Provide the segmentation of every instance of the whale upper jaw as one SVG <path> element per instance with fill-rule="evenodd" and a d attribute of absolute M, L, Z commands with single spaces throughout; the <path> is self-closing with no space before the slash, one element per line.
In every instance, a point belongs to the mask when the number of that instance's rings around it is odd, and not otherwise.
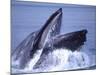
<path fill-rule="evenodd" d="M 59 36 L 54 39 L 55 41 L 53 45 L 54 45 L 54 48 L 64 48 L 68 49 L 72 51 L 74 51 L 81 47 L 81 46 L 85 44 L 84 43 L 86 40 L 86 35 L 88 31 L 86 29 L 78 31 L 65 34 Z"/>

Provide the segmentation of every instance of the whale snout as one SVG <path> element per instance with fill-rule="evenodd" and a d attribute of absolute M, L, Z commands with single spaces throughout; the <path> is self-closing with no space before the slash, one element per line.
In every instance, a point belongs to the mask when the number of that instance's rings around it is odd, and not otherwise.
<path fill-rule="evenodd" d="M 89 32 L 85 29 L 83 30 L 78 31 L 70 33 L 69 32 L 69 37 L 65 38 L 67 39 L 68 38 L 70 39 L 66 41 L 69 41 L 69 48 L 73 51 L 77 50 L 80 46 L 84 45 L 84 41 L 85 43 L 87 39 L 86 36 L 86 34 Z M 67 45 L 68 45 L 68 44 L 67 43 Z"/>
<path fill-rule="evenodd" d="M 57 10 L 58 13 L 62 13 L 62 8 L 61 8 Z"/>
<path fill-rule="evenodd" d="M 85 29 L 80 31 L 80 32 L 84 34 L 88 33 L 89 32 Z"/>
<path fill-rule="evenodd" d="M 86 34 L 89 32 L 85 29 L 77 32 L 79 33 L 75 35 L 77 36 L 75 37 L 79 38 L 76 40 L 81 39 L 78 41 L 85 42 L 86 40 Z"/>

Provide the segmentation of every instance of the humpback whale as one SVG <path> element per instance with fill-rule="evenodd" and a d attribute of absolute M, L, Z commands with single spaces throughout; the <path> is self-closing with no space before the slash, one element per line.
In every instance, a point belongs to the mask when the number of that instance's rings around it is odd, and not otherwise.
<path fill-rule="evenodd" d="M 21 42 L 18 46 L 12 53 L 12 61 L 14 61 L 14 65 L 16 63 L 18 67 L 23 69 L 23 67 L 24 69 L 28 61 L 30 61 L 31 58 L 35 56 L 34 55 L 38 50 L 43 49 L 43 48 L 45 45 L 47 39 L 51 37 L 49 36 L 55 36 L 60 33 L 61 24 L 62 20 L 61 22 L 62 18 L 62 8 L 59 9 L 51 15 L 42 28 L 35 32 L 32 32 L 26 39 Z"/>
<path fill-rule="evenodd" d="M 65 49 L 71 50 L 73 52 L 77 50 L 79 50 L 86 40 L 86 35 L 88 31 L 85 29 L 78 31 L 68 33 L 64 34 L 60 34 L 62 19 L 62 8 L 59 9 L 51 15 L 44 25 L 43 26 L 42 28 L 35 32 L 33 32 L 27 37 L 26 38 L 26 39 L 21 42 L 18 46 L 12 53 L 12 60 L 14 65 L 16 62 L 17 68 L 24 69 L 27 65 L 30 60 L 35 58 L 36 54 L 38 54 L 39 53 L 40 58 L 36 59 L 36 63 L 35 61 L 34 66 L 32 66 L 34 70 L 35 69 L 41 67 L 42 62 L 45 60 L 46 55 L 47 55 L 51 52 L 53 52 L 53 50 L 58 49 L 64 48 Z M 40 53 L 39 52 L 40 50 Z"/>

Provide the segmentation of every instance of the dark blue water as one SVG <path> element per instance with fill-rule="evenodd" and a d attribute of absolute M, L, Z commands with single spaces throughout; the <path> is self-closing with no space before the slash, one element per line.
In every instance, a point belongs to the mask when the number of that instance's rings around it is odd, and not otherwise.
<path fill-rule="evenodd" d="M 11 38 L 12 42 L 12 50 L 14 50 L 21 41 L 25 39 L 24 38 L 32 32 L 37 30 L 43 26 L 46 21 L 52 13 L 56 11 L 57 9 L 62 8 L 63 13 L 62 24 L 61 33 L 64 34 L 62 33 L 67 33 L 80 30 L 83 29 L 87 29 L 88 31 L 87 38 L 87 42 L 86 42 L 84 47 L 83 50 L 84 52 L 88 52 L 86 53 L 91 56 L 90 58 L 94 60 L 91 60 L 91 63 L 95 65 L 96 53 L 96 47 L 95 43 L 96 39 L 95 33 L 96 33 L 95 29 L 96 25 L 96 7 L 94 6 L 83 6 L 79 5 L 63 4 L 65 5 L 61 4 L 50 4 L 42 3 L 44 4 L 39 3 L 35 3 L 29 2 L 28 3 L 24 2 L 15 2 L 10 6 L 12 6 L 11 9 L 12 9 L 11 12 L 11 31 L 12 37 L 11 35 L 12 39 Z"/>

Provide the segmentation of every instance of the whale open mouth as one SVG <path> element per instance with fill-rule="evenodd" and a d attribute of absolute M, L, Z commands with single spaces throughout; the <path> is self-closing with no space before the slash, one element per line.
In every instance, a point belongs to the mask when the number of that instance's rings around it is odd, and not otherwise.
<path fill-rule="evenodd" d="M 84 29 L 84 30 L 77 31 L 65 34 L 61 35 L 59 35 L 53 38 L 54 42 L 53 40 L 51 44 L 53 45 L 49 47 L 47 44 L 43 49 L 43 51 L 40 57 L 40 58 L 33 68 L 33 69 L 37 69 L 41 68 L 46 67 L 49 63 L 48 60 L 49 62 L 49 57 L 50 57 L 50 61 L 51 63 L 53 59 L 53 61 L 54 61 L 52 56 L 54 55 L 54 57 L 58 56 L 56 57 L 58 58 L 64 55 L 69 58 L 69 55 L 71 55 L 70 52 L 74 52 L 71 54 L 74 55 L 73 53 L 77 53 L 74 51 L 77 51 L 82 48 L 80 47 L 85 44 L 83 43 L 87 40 L 86 39 L 87 30 Z M 64 58 L 61 59 L 61 60 L 62 61 Z M 79 53 L 80 55 L 82 54 L 80 53 Z M 67 59 L 64 60 L 67 61 Z M 81 58 L 82 60 L 82 55 Z M 53 58 L 55 59 L 56 60 L 56 58 Z M 44 64 L 47 63 L 48 63 L 48 64 Z M 64 54 L 63 52 L 64 50 Z M 51 57 L 52 59 L 51 61 Z M 58 60 L 57 58 L 57 61 L 58 61 Z M 58 62 L 59 63 L 61 61 Z M 61 54 L 61 56 L 60 55 Z"/>

